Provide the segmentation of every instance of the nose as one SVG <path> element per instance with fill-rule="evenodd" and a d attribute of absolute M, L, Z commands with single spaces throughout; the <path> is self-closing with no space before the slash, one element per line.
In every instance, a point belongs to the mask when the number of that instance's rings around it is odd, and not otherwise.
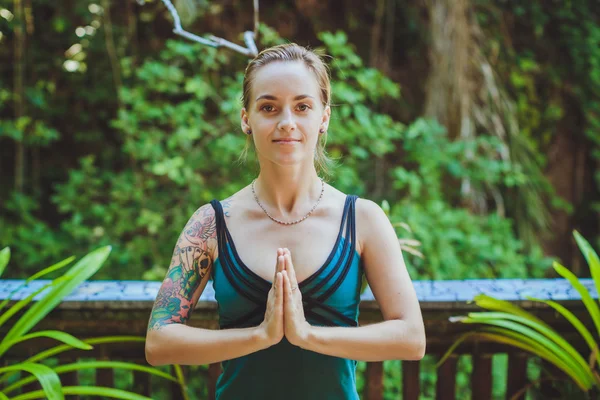
<path fill-rule="evenodd" d="M 278 124 L 278 129 L 283 130 L 290 132 L 294 131 L 296 128 L 296 124 L 293 113 L 291 110 L 287 109 L 281 113 L 281 118 Z"/>

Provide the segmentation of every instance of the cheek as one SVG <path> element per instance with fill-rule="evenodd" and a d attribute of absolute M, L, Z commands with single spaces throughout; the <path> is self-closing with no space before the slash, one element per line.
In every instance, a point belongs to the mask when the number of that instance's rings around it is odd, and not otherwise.
<path fill-rule="evenodd" d="M 273 128 L 274 122 L 272 119 L 264 118 L 256 118 L 253 122 L 253 127 L 254 125 L 256 131 L 260 131 L 269 130 Z"/>

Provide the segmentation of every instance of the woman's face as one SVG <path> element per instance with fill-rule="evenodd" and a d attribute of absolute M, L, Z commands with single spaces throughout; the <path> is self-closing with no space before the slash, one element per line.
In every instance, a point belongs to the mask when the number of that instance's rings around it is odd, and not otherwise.
<path fill-rule="evenodd" d="M 326 131 L 330 113 L 329 107 L 324 108 L 320 94 L 320 89 L 314 73 L 309 70 L 303 62 L 273 62 L 256 70 L 251 88 L 248 109 L 242 109 L 242 129 L 246 132 L 251 128 L 256 150 L 260 158 L 268 160 L 279 165 L 291 165 L 303 162 L 314 163 L 314 154 L 321 128 Z"/>

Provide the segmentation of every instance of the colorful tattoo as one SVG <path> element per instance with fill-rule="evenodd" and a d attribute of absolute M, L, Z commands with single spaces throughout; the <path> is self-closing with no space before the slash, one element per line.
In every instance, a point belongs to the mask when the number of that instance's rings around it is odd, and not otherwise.
<path fill-rule="evenodd" d="M 209 272 L 212 261 L 210 249 L 216 241 L 216 232 L 214 210 L 208 205 L 200 208 L 194 213 L 183 230 L 175 248 L 169 269 L 158 293 L 152 310 L 148 327 L 149 330 L 157 330 L 166 325 L 174 323 L 185 324 L 190 318 L 196 299 L 193 298 L 203 279 Z"/>

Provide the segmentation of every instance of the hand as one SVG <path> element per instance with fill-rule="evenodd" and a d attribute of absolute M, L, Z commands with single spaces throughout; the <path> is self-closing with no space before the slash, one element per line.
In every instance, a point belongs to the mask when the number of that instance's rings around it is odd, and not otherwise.
<path fill-rule="evenodd" d="M 283 280 L 284 304 L 284 332 L 286 337 L 291 344 L 301 347 L 303 347 L 306 342 L 310 332 L 311 326 L 306 320 L 303 307 L 302 296 L 299 288 L 291 258 L 291 253 L 288 248 L 284 249 L 285 263 L 285 268 L 282 272 Z"/>
<path fill-rule="evenodd" d="M 262 336 L 266 338 L 267 348 L 280 342 L 284 335 L 284 320 L 283 309 L 284 305 L 283 280 L 282 272 L 285 267 L 285 261 L 283 253 L 283 249 L 278 249 L 277 258 L 277 262 L 272 286 L 269 291 L 268 296 L 264 320 L 259 326 Z"/>

